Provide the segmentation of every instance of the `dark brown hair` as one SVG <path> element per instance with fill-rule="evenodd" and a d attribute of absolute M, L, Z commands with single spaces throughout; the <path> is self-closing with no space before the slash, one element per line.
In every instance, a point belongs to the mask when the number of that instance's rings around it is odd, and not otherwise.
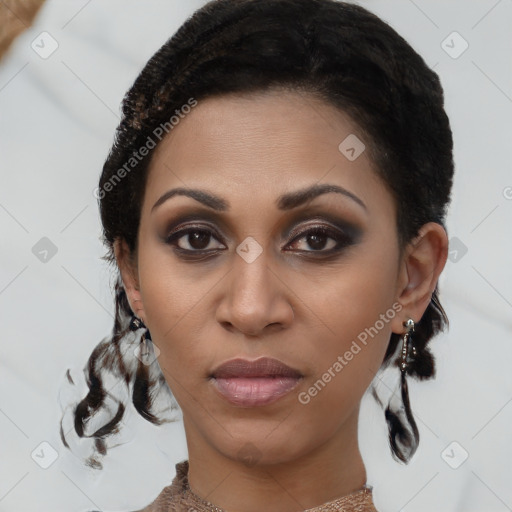
<path fill-rule="evenodd" d="M 397 230 L 401 249 L 414 238 L 425 223 L 432 221 L 445 227 L 445 217 L 450 198 L 454 168 L 452 152 L 452 134 L 444 106 L 443 90 L 438 76 L 397 32 L 377 16 L 360 6 L 334 0 L 213 0 L 194 13 L 146 64 L 123 100 L 121 121 L 100 178 L 98 193 L 104 242 L 108 250 L 105 259 L 114 265 L 113 242 L 123 238 L 135 256 L 142 202 L 151 154 L 141 157 L 140 148 L 147 147 L 150 139 L 157 145 L 162 126 L 169 126 L 169 119 L 193 98 L 197 101 L 222 94 L 258 92 L 276 88 L 310 94 L 347 113 L 360 129 L 375 170 L 394 196 L 397 210 Z M 145 419 L 158 425 L 161 421 L 154 413 L 155 390 L 167 387 L 157 363 L 148 368 L 133 356 L 129 325 L 132 315 L 119 274 L 115 285 L 116 315 L 112 336 L 102 341 L 90 356 L 86 370 L 89 392 L 74 409 L 74 429 L 77 435 L 94 439 L 98 453 L 106 453 L 105 437 L 116 432 L 125 409 L 124 398 L 116 398 L 117 410 L 105 413 L 108 420 L 90 434 L 84 433 L 84 424 L 105 408 L 106 397 L 111 396 L 101 376 L 107 371 L 123 382 L 136 409 Z M 426 345 L 432 337 L 447 326 L 448 320 L 439 300 L 437 285 L 429 306 L 415 328 L 414 339 L 417 356 L 407 371 L 408 375 L 421 379 L 434 377 L 434 360 Z M 392 452 L 405 463 L 418 445 L 418 435 L 406 394 L 406 413 L 413 426 L 409 428 L 390 410 L 386 410 Z M 392 333 L 383 366 L 392 362 L 401 335 Z M 97 459 L 91 456 L 87 464 L 101 468 Z M 61 427 L 62 441 L 68 446 Z"/>

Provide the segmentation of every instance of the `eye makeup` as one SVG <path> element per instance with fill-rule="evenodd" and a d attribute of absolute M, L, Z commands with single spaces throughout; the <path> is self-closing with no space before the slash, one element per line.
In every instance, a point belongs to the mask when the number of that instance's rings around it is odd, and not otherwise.
<path fill-rule="evenodd" d="M 326 258 L 336 256 L 348 247 L 359 243 L 363 235 L 363 230 L 359 225 L 340 216 L 325 212 L 314 214 L 302 211 L 288 222 L 289 226 L 282 235 L 283 251 L 289 253 L 296 253 L 301 256 L 313 258 Z M 217 255 L 228 249 L 230 237 L 220 234 L 224 231 L 229 231 L 227 224 L 219 215 L 210 211 L 200 212 L 196 211 L 174 217 L 167 223 L 164 231 L 159 237 L 162 242 L 172 247 L 178 257 L 186 259 L 202 258 Z"/>

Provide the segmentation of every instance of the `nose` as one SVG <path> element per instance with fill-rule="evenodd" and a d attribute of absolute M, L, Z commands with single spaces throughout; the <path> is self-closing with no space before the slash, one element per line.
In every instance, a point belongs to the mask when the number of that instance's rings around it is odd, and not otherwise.
<path fill-rule="evenodd" d="M 223 327 L 231 332 L 239 331 L 248 336 L 263 336 L 268 333 L 289 327 L 293 321 L 294 313 L 290 299 L 294 294 L 284 280 L 272 266 L 264 250 L 254 261 L 249 262 L 236 255 L 231 270 L 224 281 L 223 295 L 218 307 L 216 316 L 217 320 Z"/>

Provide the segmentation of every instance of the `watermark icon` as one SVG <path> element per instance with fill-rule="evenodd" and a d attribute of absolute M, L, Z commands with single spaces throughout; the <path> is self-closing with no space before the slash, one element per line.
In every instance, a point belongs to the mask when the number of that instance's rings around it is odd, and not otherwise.
<path fill-rule="evenodd" d="M 512 186 L 508 186 L 504 188 L 503 192 L 503 196 L 508 200 L 512 200 Z"/>
<path fill-rule="evenodd" d="M 254 262 L 263 251 L 263 249 L 259 243 L 252 237 L 249 236 L 237 246 L 236 251 L 248 264 Z"/>
<path fill-rule="evenodd" d="M 394 303 L 385 313 L 381 313 L 378 320 L 370 327 L 366 328 L 358 334 L 357 341 L 353 340 L 349 349 L 343 355 L 339 355 L 336 360 L 309 389 L 298 394 L 298 400 L 301 404 L 305 405 L 309 403 L 313 397 L 317 396 L 319 392 L 323 390 L 329 382 L 347 366 L 352 359 L 368 344 L 368 337 L 374 338 L 385 326 L 391 320 L 403 309 L 401 303 Z"/>
<path fill-rule="evenodd" d="M 153 342 L 139 343 L 135 348 L 133 352 L 136 357 L 146 366 L 150 366 L 160 355 L 160 350 Z M 152 351 L 149 347 L 150 343 L 154 349 Z"/>
<path fill-rule="evenodd" d="M 364 143 L 354 134 L 350 134 L 339 144 L 338 148 L 341 153 L 350 161 L 354 161 L 364 152 L 366 148 Z"/>
<path fill-rule="evenodd" d="M 149 154 L 151 150 L 155 148 L 157 144 L 156 140 L 161 141 L 165 135 L 169 133 L 179 124 L 180 120 L 185 118 L 198 103 L 194 98 L 189 98 L 188 102 L 179 109 L 174 110 L 176 115 L 171 116 L 169 120 L 161 124 L 153 130 L 152 135 L 148 136 L 145 143 L 139 149 L 135 151 L 125 164 L 116 171 L 102 186 L 97 188 L 93 191 L 93 195 L 98 199 L 103 199 L 107 193 L 112 191 L 119 182 Z"/>
<path fill-rule="evenodd" d="M 240 449 L 237 453 L 237 459 L 244 463 L 246 466 L 251 467 L 255 465 L 261 459 L 262 455 L 261 451 L 251 442 L 247 442 Z"/>
<path fill-rule="evenodd" d="M 32 252 L 42 263 L 46 263 L 52 259 L 58 251 L 57 247 L 50 239 L 46 237 L 42 237 L 32 248 Z"/>
<path fill-rule="evenodd" d="M 449 241 L 449 245 L 448 258 L 451 262 L 456 263 L 460 261 L 464 257 L 468 251 L 468 247 L 457 237 L 453 236 Z"/>
<path fill-rule="evenodd" d="M 468 49 L 469 43 L 463 37 L 459 32 L 453 31 L 442 41 L 441 46 L 444 51 L 453 59 L 457 59 Z"/>
<path fill-rule="evenodd" d="M 47 441 L 43 441 L 33 450 L 31 454 L 31 458 L 43 469 L 47 469 L 56 461 L 58 457 L 58 453 Z"/>
<path fill-rule="evenodd" d="M 458 442 L 454 441 L 445 448 L 441 454 L 441 458 L 453 469 L 457 469 L 469 458 L 469 454 Z"/>
<path fill-rule="evenodd" d="M 34 52 L 38 54 L 41 59 L 47 59 L 58 49 L 59 45 L 56 39 L 52 35 L 45 31 L 43 31 L 32 41 L 31 46 Z"/>

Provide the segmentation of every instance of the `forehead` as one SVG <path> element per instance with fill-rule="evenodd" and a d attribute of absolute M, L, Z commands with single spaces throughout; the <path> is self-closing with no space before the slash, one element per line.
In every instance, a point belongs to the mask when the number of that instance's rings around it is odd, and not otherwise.
<path fill-rule="evenodd" d="M 345 113 L 307 93 L 277 90 L 248 94 L 234 94 L 212 97 L 202 100 L 186 115 L 182 114 L 179 121 L 154 150 L 147 180 L 145 208 L 154 203 L 165 190 L 175 187 L 203 188 L 222 196 L 233 198 L 229 202 L 240 207 L 261 200 L 258 206 L 268 205 L 268 201 L 286 192 L 311 186 L 316 183 L 332 183 L 342 186 L 357 195 L 366 203 L 371 202 L 372 195 L 383 195 L 382 200 L 389 202 L 384 185 L 373 170 L 373 165 L 365 148 L 368 144 L 357 125 Z"/>

